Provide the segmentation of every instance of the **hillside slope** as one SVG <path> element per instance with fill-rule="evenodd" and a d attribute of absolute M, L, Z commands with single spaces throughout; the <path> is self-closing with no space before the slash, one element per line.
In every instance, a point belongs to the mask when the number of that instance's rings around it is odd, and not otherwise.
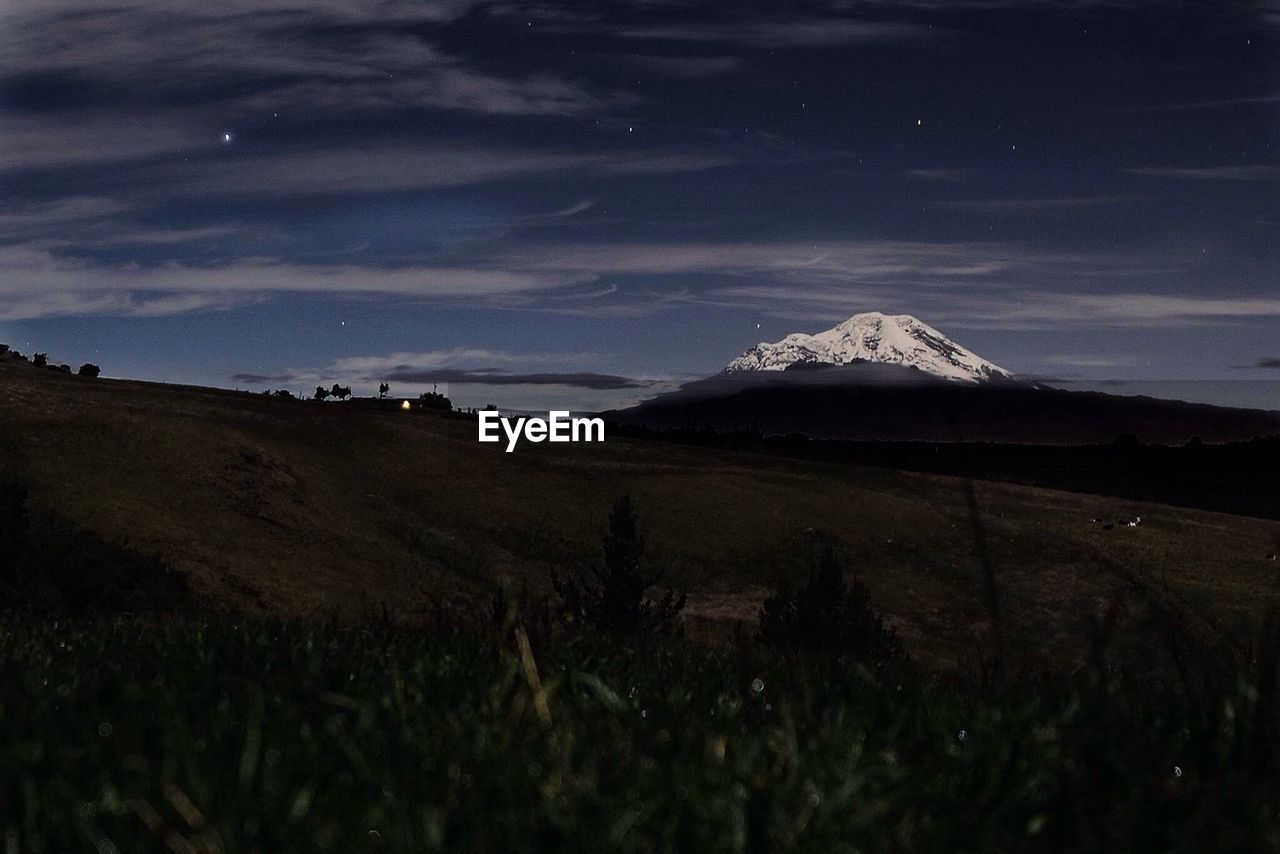
<path fill-rule="evenodd" d="M 504 576 L 542 587 L 551 569 L 583 571 L 595 559 L 607 508 L 625 490 L 635 494 L 651 556 L 667 569 L 667 581 L 690 591 L 690 634 L 727 633 L 732 620 L 750 620 L 775 578 L 805 572 L 799 545 L 816 530 L 841 538 L 849 561 L 918 653 L 955 663 L 984 640 L 988 623 L 964 483 L 957 479 L 618 439 L 599 445 L 523 445 L 512 455 L 475 441 L 475 422 L 461 418 L 361 405 L 285 401 L 229 391 L 79 378 L 6 362 L 0 365 L 0 466 L 26 478 L 37 506 L 55 508 L 92 529 L 157 552 L 189 576 L 199 590 L 240 609 L 273 613 L 352 612 L 385 604 L 395 614 L 410 617 L 426 595 L 486 596 L 493 580 Z M 1165 590 L 1195 612 L 1228 625 L 1254 617 L 1274 588 L 1275 565 L 1264 557 L 1280 543 L 1280 525 L 1271 522 L 1002 484 L 976 483 L 982 533 L 998 574 L 1007 637 L 1029 653 L 1080 649 L 1090 617 L 1120 588 L 1134 595 Z M 1142 514 L 1140 528 L 1103 532 L 1089 518 Z"/>
<path fill-rule="evenodd" d="M 659 429 L 708 427 L 720 430 L 758 430 L 770 435 L 797 433 L 828 439 L 915 441 L 970 441 L 1057 444 L 1105 443 L 1126 432 L 1146 442 L 1180 445 L 1197 435 L 1207 442 L 1246 441 L 1255 437 L 1280 434 L 1280 413 L 1258 410 L 1235 409 L 1153 398 L 1074 391 L 1003 380 L 980 383 L 947 382 L 917 369 L 885 364 L 854 364 L 842 366 L 795 366 L 784 371 L 724 373 L 685 384 L 681 389 L 647 400 L 628 409 L 606 413 L 620 423 Z"/>

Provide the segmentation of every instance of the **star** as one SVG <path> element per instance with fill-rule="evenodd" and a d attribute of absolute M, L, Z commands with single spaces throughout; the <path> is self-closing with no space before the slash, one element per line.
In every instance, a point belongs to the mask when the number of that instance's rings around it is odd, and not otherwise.
<path fill-rule="evenodd" d="M 233 140 L 233 134 L 228 131 L 224 131 L 221 135 L 221 141 L 225 144 L 230 144 Z"/>

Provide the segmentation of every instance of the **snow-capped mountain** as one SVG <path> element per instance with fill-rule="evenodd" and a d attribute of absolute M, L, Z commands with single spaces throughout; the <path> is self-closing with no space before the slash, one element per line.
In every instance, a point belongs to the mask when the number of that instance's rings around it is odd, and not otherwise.
<path fill-rule="evenodd" d="M 940 332 L 910 315 L 886 315 L 879 312 L 859 313 L 831 329 L 814 334 L 794 333 L 775 343 L 761 342 L 726 365 L 725 372 L 780 371 L 798 363 L 825 363 L 842 365 L 860 361 L 894 364 L 917 368 L 926 373 L 951 380 L 973 382 L 1012 377 L 1011 373 L 953 342 Z"/>

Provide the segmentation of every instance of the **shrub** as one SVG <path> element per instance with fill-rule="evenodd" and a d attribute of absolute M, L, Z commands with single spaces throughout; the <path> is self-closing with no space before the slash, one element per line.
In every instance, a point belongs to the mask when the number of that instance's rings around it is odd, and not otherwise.
<path fill-rule="evenodd" d="M 452 403 L 450 398 L 443 394 L 436 391 L 420 394 L 419 399 L 420 405 L 425 408 L 446 411 L 452 411 Z"/>
<path fill-rule="evenodd" d="M 45 353 L 35 353 L 32 358 L 31 362 L 33 366 L 42 368 L 48 366 L 48 355 Z"/>
<path fill-rule="evenodd" d="M 623 496 L 612 509 L 604 539 L 602 566 L 592 571 L 599 585 L 589 585 L 572 578 L 562 579 L 553 576 L 553 586 L 564 602 L 566 616 L 572 623 L 590 625 L 606 633 L 625 636 L 644 635 L 677 635 L 680 630 L 679 616 L 686 603 L 686 597 L 670 591 L 660 600 L 646 599 L 646 592 L 661 580 L 661 571 L 647 575 L 643 571 L 644 545 L 637 528 L 636 517 L 630 496 Z"/>
<path fill-rule="evenodd" d="M 109 541 L 54 514 L 30 514 L 27 505 L 27 490 L 19 483 L 0 484 L 0 593 L 7 608 L 77 614 L 96 612 L 160 610 L 182 604 L 190 597 L 186 581 L 153 555 L 143 554 Z"/>
<path fill-rule="evenodd" d="M 759 613 L 759 641 L 773 646 L 877 660 L 896 659 L 904 654 L 897 632 L 885 624 L 883 617 L 871 606 L 866 585 L 856 576 L 851 586 L 845 583 L 843 568 L 833 548 L 828 546 L 805 586 L 796 592 L 787 581 L 780 582 L 774 594 L 765 600 Z"/>
<path fill-rule="evenodd" d="M 99 366 L 91 363 L 82 364 L 77 372 L 79 376 L 92 378 L 96 378 L 100 376 L 101 370 Z"/>

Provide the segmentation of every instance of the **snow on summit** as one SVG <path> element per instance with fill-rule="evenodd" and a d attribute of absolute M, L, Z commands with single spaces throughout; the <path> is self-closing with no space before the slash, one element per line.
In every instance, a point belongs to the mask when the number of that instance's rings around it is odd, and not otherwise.
<path fill-rule="evenodd" d="M 725 372 L 780 371 L 796 363 L 825 363 L 841 365 L 862 361 L 894 364 L 917 368 L 926 373 L 952 380 L 971 382 L 1013 377 L 1011 373 L 950 340 L 939 331 L 910 315 L 886 315 L 879 312 L 859 313 L 831 329 L 814 334 L 794 333 L 775 343 L 761 342 L 730 362 Z"/>

